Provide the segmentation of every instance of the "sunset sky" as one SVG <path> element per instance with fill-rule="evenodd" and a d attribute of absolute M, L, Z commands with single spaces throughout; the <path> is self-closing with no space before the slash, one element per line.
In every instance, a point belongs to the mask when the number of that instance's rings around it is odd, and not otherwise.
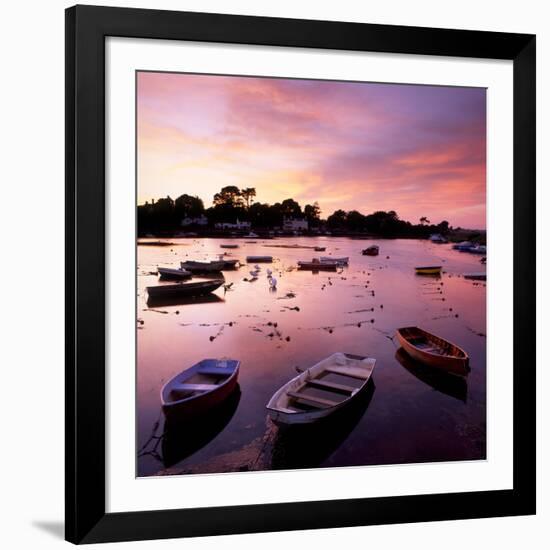
<path fill-rule="evenodd" d="M 485 89 L 198 75 L 139 72 L 138 77 L 138 203 L 170 195 L 174 199 L 184 193 L 201 196 L 206 207 L 211 206 L 213 195 L 226 185 L 257 188 L 256 201 L 271 203 L 294 197 L 302 206 L 318 200 L 324 219 L 336 209 L 355 209 L 365 214 L 378 210 L 395 210 L 401 218 L 416 223 L 424 215 L 434 224 L 446 219 L 454 226 L 485 229 L 486 117 Z"/>

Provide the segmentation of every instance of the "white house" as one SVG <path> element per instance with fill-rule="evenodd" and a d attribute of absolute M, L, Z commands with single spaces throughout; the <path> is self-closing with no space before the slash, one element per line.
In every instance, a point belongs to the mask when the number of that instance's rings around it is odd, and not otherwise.
<path fill-rule="evenodd" d="M 297 219 L 284 217 L 283 222 L 283 231 L 308 231 L 308 221 L 305 219 Z"/>
<path fill-rule="evenodd" d="M 222 222 L 214 224 L 216 229 L 222 229 L 243 230 L 251 230 L 251 223 L 246 221 L 241 222 L 237 218 L 236 223 Z"/>
<path fill-rule="evenodd" d="M 188 217 L 182 219 L 181 224 L 182 227 L 193 225 L 205 226 L 208 225 L 208 220 L 207 218 L 204 214 L 199 217 L 192 218 Z"/>

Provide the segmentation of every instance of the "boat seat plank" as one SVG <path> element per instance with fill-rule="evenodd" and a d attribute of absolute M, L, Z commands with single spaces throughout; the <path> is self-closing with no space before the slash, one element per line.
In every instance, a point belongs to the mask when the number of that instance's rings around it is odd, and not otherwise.
<path fill-rule="evenodd" d="M 347 393 L 351 393 L 357 389 L 357 388 L 348 385 L 331 382 L 319 379 L 307 380 L 306 384 L 312 386 L 324 389 L 331 391 L 332 390 L 339 392 Z"/>
<path fill-rule="evenodd" d="M 204 391 L 202 392 L 211 391 L 219 386 L 215 384 L 198 384 L 184 383 L 173 386 L 172 390 L 181 391 Z"/>
<path fill-rule="evenodd" d="M 322 408 L 331 407 L 339 404 L 339 402 L 327 399 L 314 396 L 306 395 L 298 392 L 288 391 L 287 395 L 295 399 L 305 400 L 309 403 L 313 404 L 314 406 L 318 406 L 318 408 Z"/>
<path fill-rule="evenodd" d="M 201 374 L 214 375 L 224 376 L 228 376 L 234 373 L 235 369 L 233 366 L 227 367 L 207 366 L 203 366 L 198 368 L 198 372 Z"/>
<path fill-rule="evenodd" d="M 328 372 L 357 379 L 364 380 L 368 379 L 370 375 L 370 371 L 360 372 L 360 369 L 356 369 L 352 370 L 348 367 L 327 367 L 324 371 Z"/>

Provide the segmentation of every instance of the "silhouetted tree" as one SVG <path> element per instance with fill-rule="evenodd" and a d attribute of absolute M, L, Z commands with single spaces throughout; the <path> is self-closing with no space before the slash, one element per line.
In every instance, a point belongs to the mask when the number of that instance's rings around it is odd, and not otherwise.
<path fill-rule="evenodd" d="M 281 204 L 281 208 L 283 216 L 290 217 L 299 217 L 303 214 L 300 205 L 293 199 L 289 198 L 284 200 Z"/>
<path fill-rule="evenodd" d="M 354 210 L 347 213 L 346 218 L 346 226 L 349 230 L 354 231 L 360 231 L 364 229 L 365 223 L 365 216 L 355 210 Z"/>
<path fill-rule="evenodd" d="M 213 200 L 214 206 L 230 206 L 235 208 L 242 207 L 244 205 L 242 196 L 241 192 L 237 186 L 227 186 L 222 188 L 220 192 L 215 194 Z"/>
<path fill-rule="evenodd" d="M 255 188 L 246 188 L 241 190 L 241 195 L 246 205 L 246 206 L 247 211 L 250 207 L 251 200 L 256 197 L 256 192 Z"/>
<path fill-rule="evenodd" d="M 320 221 L 321 210 L 317 201 L 313 205 L 307 204 L 304 208 L 304 213 L 305 217 L 309 224 L 309 227 L 313 227 L 318 225 Z"/>
<path fill-rule="evenodd" d="M 346 212 L 342 209 L 337 210 L 331 215 L 327 219 L 327 224 L 329 228 L 334 229 L 340 229 L 345 227 L 346 217 Z"/>
<path fill-rule="evenodd" d="M 198 217 L 205 212 L 203 201 L 199 197 L 183 194 L 176 199 L 174 205 L 174 212 L 177 219 L 181 220 L 187 217 L 192 217 L 190 218 Z"/>

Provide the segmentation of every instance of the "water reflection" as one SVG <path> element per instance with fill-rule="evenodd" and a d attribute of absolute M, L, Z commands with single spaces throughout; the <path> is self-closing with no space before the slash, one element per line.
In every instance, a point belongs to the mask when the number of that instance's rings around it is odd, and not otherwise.
<path fill-rule="evenodd" d="M 240 402 L 241 394 L 239 384 L 223 403 L 201 416 L 198 422 L 196 418 L 191 421 L 178 423 L 166 421 L 162 441 L 162 461 L 165 467 L 173 466 L 198 451 L 210 442 L 226 427 L 233 417 Z"/>
<path fill-rule="evenodd" d="M 341 446 L 355 428 L 366 412 L 371 401 L 375 390 L 375 384 L 371 377 L 363 392 L 346 407 L 313 424 L 286 426 L 278 429 L 273 442 L 271 468 L 278 469 L 312 468 L 318 466 L 322 463 L 337 449 Z"/>
<path fill-rule="evenodd" d="M 395 357 L 400 364 L 409 372 L 418 379 L 438 391 L 444 394 L 466 403 L 468 386 L 465 378 L 445 372 L 436 368 L 425 365 L 413 359 L 400 347 L 396 352 Z"/>

